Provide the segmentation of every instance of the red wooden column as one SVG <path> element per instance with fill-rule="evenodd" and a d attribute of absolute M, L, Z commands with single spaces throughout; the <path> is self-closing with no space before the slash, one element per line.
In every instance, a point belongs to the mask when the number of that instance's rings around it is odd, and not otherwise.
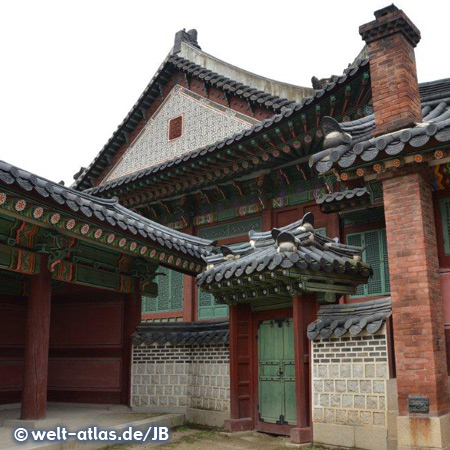
<path fill-rule="evenodd" d="M 273 214 L 272 201 L 270 200 L 269 199 L 267 207 L 263 210 L 262 215 L 262 231 L 268 231 L 272 229 L 272 216 Z"/>
<path fill-rule="evenodd" d="M 183 322 L 192 322 L 196 320 L 196 315 L 195 292 L 196 288 L 195 277 L 188 275 L 184 275 L 183 278 Z M 194 235 L 194 228 L 192 225 L 182 230 L 185 234 Z"/>
<path fill-rule="evenodd" d="M 27 313 L 24 371 L 24 381 L 22 393 L 21 420 L 37 420 L 44 419 L 46 415 L 48 372 L 49 338 L 51 306 L 51 274 L 47 267 L 48 255 L 42 255 L 40 273 L 30 277 L 30 293 L 28 298 Z"/>
<path fill-rule="evenodd" d="M 231 419 L 225 421 L 224 426 L 227 430 L 233 432 L 254 429 L 253 411 L 252 376 L 252 335 L 251 309 L 250 305 L 234 305 L 229 308 L 229 327 L 230 332 L 229 341 L 230 363 L 230 412 Z"/>
<path fill-rule="evenodd" d="M 309 360 L 309 343 L 306 334 L 306 327 L 308 322 L 313 320 L 314 313 L 316 309 L 314 297 L 309 296 L 295 296 L 293 299 L 293 316 L 294 338 L 295 369 L 296 387 L 297 427 L 292 429 L 290 434 L 291 440 L 295 443 L 305 443 L 311 441 L 310 413 Z"/>
<path fill-rule="evenodd" d="M 121 403 L 131 406 L 131 378 L 132 356 L 132 334 L 136 331 L 136 327 L 140 324 L 141 320 L 142 298 L 142 294 L 140 287 L 139 279 L 134 279 L 134 292 L 124 296 L 124 326 L 123 328 L 124 332 L 123 339 L 124 343 L 123 350 L 123 375 Z"/>
<path fill-rule="evenodd" d="M 434 421 L 432 416 L 441 416 L 449 412 L 448 376 L 446 362 L 446 352 L 443 322 L 443 309 L 439 281 L 436 233 L 432 197 L 428 167 L 406 167 L 395 172 L 387 173 L 382 176 L 389 262 L 389 268 L 392 302 L 398 393 L 399 419 L 398 423 L 399 439 L 407 445 L 411 439 L 417 439 L 416 447 L 439 447 L 424 441 L 437 433 L 443 422 L 436 417 Z M 408 401 L 412 397 L 426 397 L 429 402 L 429 412 L 416 417 L 409 412 Z M 420 438 L 416 436 L 419 430 L 436 428 L 436 433 L 421 433 Z"/>
<path fill-rule="evenodd" d="M 195 277 L 188 275 L 184 275 L 183 286 L 183 294 L 184 298 L 183 311 L 183 322 L 192 322 L 196 320 L 195 295 L 196 284 L 195 281 Z"/>

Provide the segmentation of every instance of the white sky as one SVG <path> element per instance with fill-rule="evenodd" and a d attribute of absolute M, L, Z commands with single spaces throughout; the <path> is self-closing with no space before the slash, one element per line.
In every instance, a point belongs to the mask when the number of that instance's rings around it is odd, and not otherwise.
<path fill-rule="evenodd" d="M 0 35 L 2 63 L 0 73 L 0 159 L 56 181 L 64 180 L 71 185 L 73 175 L 82 166 L 87 166 L 103 146 L 135 102 L 171 48 L 175 32 L 183 28 L 196 28 L 201 49 L 219 58 L 261 75 L 299 85 L 309 86 L 312 75 L 320 77 L 338 74 L 354 59 L 363 46 L 358 30 L 359 25 L 373 20 L 373 11 L 390 4 L 392 0 L 323 0 L 317 1 L 283 0 L 279 1 L 253 0 L 202 1 L 108 0 L 0 0 Z M 406 12 L 422 33 L 422 40 L 416 50 L 419 82 L 450 77 L 448 22 L 450 2 L 443 0 L 398 0 L 395 4 Z"/>

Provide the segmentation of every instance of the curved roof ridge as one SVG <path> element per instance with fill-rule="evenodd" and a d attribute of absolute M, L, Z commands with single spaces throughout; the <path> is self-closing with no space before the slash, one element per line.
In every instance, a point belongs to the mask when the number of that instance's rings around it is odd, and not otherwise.
<path fill-rule="evenodd" d="M 128 175 L 123 176 L 106 183 L 85 190 L 93 194 L 104 192 L 111 188 L 114 188 L 165 169 L 167 167 L 171 167 L 185 161 L 199 157 L 216 150 L 235 143 L 258 133 L 263 130 L 276 125 L 282 120 L 289 118 L 293 113 L 298 113 L 311 106 L 317 100 L 321 99 L 324 95 L 328 94 L 338 85 L 345 83 L 351 77 L 356 75 L 360 68 L 367 67 L 369 60 L 367 59 L 357 61 L 356 66 L 345 69 L 342 75 L 336 78 L 336 80 L 326 84 L 321 90 L 315 91 L 311 97 L 305 98 L 300 102 L 292 105 L 281 112 L 255 125 L 244 131 L 239 132 L 201 148 L 190 151 L 166 161 Z"/>
<path fill-rule="evenodd" d="M 214 71 L 217 69 L 210 69 L 206 66 L 211 65 L 210 67 L 217 67 L 222 68 L 225 76 L 230 76 L 231 79 L 238 79 L 241 73 L 246 79 L 261 80 L 265 85 L 282 86 L 290 89 L 294 92 L 295 90 L 302 91 L 296 101 L 300 101 L 304 97 L 306 92 L 313 92 L 312 88 L 302 86 L 286 82 L 263 76 L 243 68 L 227 62 L 201 49 L 196 48 L 187 42 L 182 42 L 180 54 L 185 58 L 198 64 L 203 67 Z M 282 97 L 284 94 L 272 92 L 270 89 L 254 86 L 259 90 L 270 93 L 278 97 Z M 240 80 L 237 81 L 243 84 L 251 84 Z M 286 95 L 284 96 L 292 100 L 296 100 Z M 231 69 L 230 73 L 226 74 L 227 69 Z"/>
<path fill-rule="evenodd" d="M 212 71 L 178 54 L 171 51 L 160 66 L 140 96 L 126 116 L 88 167 L 78 173 L 78 177 L 72 185 L 76 188 L 80 188 L 87 187 L 85 182 L 89 174 L 106 152 L 115 139 L 118 139 L 118 134 L 122 132 L 129 133 L 125 128 L 131 120 L 133 115 L 137 117 L 133 120 L 133 129 L 142 118 L 142 104 L 146 101 L 154 102 L 148 99 L 151 97 L 151 91 L 155 89 L 160 92 L 162 82 L 159 79 L 163 72 L 170 66 L 186 72 L 203 80 L 208 83 L 211 83 L 213 77 L 218 79 L 213 81 L 215 86 L 221 89 L 239 97 L 243 96 L 246 100 L 258 105 L 277 112 L 296 104 L 295 100 L 280 96 L 262 89 L 258 89 L 226 77 L 226 76 Z M 254 90 L 250 95 L 248 92 L 237 95 L 235 85 L 240 83 L 240 89 L 247 91 L 247 89 Z M 198 52 L 205 53 L 183 41 L 180 45 L 186 46 Z M 310 94 L 313 89 L 302 88 Z M 220 83 L 226 81 L 226 87 Z M 195 69 L 192 65 L 196 65 Z"/>

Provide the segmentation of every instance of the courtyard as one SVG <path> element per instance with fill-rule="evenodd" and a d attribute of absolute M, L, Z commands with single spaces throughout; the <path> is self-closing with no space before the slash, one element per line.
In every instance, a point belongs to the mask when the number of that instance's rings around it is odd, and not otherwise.
<path fill-rule="evenodd" d="M 222 450 L 279 450 L 289 448 L 301 448 L 305 450 L 325 450 L 325 447 L 311 446 L 302 446 L 291 443 L 289 438 L 285 436 L 277 436 L 254 432 L 227 433 L 220 429 L 184 426 L 178 428 L 173 431 L 171 442 L 160 446 L 166 448 L 175 448 L 181 450 L 208 450 L 214 448 Z M 150 449 L 152 445 L 148 445 L 140 448 Z M 133 448 L 124 446 L 122 449 L 129 448 Z"/>

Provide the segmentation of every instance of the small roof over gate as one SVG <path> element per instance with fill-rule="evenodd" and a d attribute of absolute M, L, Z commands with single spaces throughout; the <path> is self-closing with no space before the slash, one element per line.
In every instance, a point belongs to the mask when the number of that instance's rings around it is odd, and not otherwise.
<path fill-rule="evenodd" d="M 260 298 L 287 298 L 307 292 L 321 292 L 330 294 L 327 298 L 334 302 L 334 293 L 352 293 L 358 284 L 367 282 L 372 272 L 370 266 L 361 260 L 362 248 L 339 243 L 339 239 L 331 239 L 316 232 L 313 226 L 315 217 L 309 212 L 301 220 L 283 228 L 261 233 L 249 232 L 249 243 L 233 247 L 220 247 L 222 251 L 204 258 L 207 263 L 206 271 L 197 276 L 197 282 L 200 287 L 215 294 L 217 301 L 230 304 L 254 300 Z"/>

